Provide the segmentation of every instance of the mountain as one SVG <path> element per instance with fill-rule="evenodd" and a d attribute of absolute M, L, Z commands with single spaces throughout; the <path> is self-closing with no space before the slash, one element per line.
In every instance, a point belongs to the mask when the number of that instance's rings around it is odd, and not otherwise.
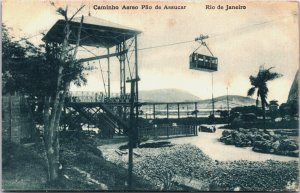
<path fill-rule="evenodd" d="M 212 103 L 211 99 L 206 99 L 202 100 L 198 97 L 188 92 L 177 89 L 157 89 L 159 90 L 140 91 L 139 94 L 139 99 L 143 102 L 194 102 L 198 102 L 200 106 L 200 108 L 211 108 L 212 104 Z M 256 105 L 256 100 L 251 98 L 237 95 L 228 95 L 228 101 L 230 108 L 238 106 L 247 106 Z M 227 96 L 225 95 L 226 96 L 221 96 L 214 98 L 215 104 L 214 102 L 215 108 L 216 109 L 222 109 L 220 108 L 226 109 L 227 107 Z"/>
<path fill-rule="evenodd" d="M 295 100 L 298 100 L 299 93 L 298 88 L 298 79 L 299 69 L 296 73 L 295 78 L 294 76 L 294 80 L 291 86 L 289 93 L 287 102 Z"/>
<path fill-rule="evenodd" d="M 201 99 L 200 98 L 190 93 L 177 89 L 156 89 L 158 90 L 139 91 L 139 99 L 143 102 L 183 102 L 198 101 Z"/>
<path fill-rule="evenodd" d="M 256 100 L 249 97 L 247 97 L 236 95 L 228 95 L 228 103 L 230 108 L 231 108 L 239 106 L 247 106 L 256 105 Z M 227 96 L 225 95 L 226 96 L 221 96 L 214 98 L 214 103 L 215 109 L 226 109 L 227 107 Z M 201 100 L 200 103 L 201 108 L 211 108 L 212 104 L 212 100 L 210 99 L 204 99 L 206 100 Z"/>

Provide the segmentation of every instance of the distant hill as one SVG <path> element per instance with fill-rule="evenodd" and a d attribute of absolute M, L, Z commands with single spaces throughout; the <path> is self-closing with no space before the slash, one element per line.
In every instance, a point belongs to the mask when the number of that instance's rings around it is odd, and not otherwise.
<path fill-rule="evenodd" d="M 139 99 L 144 102 L 181 102 L 198 101 L 201 99 L 200 98 L 188 92 L 177 89 L 156 89 L 158 90 L 140 91 L 139 92 Z"/>
<path fill-rule="evenodd" d="M 206 99 L 202 100 L 198 97 L 188 92 L 177 89 L 157 89 L 159 90 L 140 91 L 139 93 L 139 97 L 142 102 L 195 102 L 199 102 L 200 108 L 211 108 L 212 104 L 211 103 L 211 99 Z M 230 108 L 238 106 L 247 106 L 256 105 L 256 100 L 251 98 L 237 95 L 228 95 L 228 100 Z M 215 104 L 215 108 L 218 109 L 222 108 L 225 109 L 227 108 L 227 96 L 225 95 L 226 96 L 221 96 L 214 98 Z"/>
<path fill-rule="evenodd" d="M 229 106 L 230 108 L 240 106 L 247 106 L 256 105 L 256 100 L 249 97 L 247 97 L 236 95 L 228 95 L 228 100 Z M 221 96 L 214 98 L 215 103 L 214 104 L 215 108 L 218 109 L 222 109 L 220 108 L 226 109 L 227 107 L 227 96 L 225 95 L 226 96 Z M 211 99 L 206 99 L 200 101 L 201 108 L 211 108 L 212 104 L 210 103 L 212 103 Z"/>

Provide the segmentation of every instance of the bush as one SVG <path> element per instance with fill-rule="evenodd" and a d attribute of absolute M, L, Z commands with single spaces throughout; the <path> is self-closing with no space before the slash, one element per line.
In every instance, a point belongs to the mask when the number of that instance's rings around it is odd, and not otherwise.
<path fill-rule="evenodd" d="M 276 135 L 273 131 L 262 130 L 260 129 L 258 130 L 254 128 L 252 129 L 244 129 L 240 128 L 234 131 L 224 130 L 220 139 L 220 141 L 228 145 L 234 145 L 237 147 L 252 147 L 253 151 L 265 153 L 271 153 L 275 154 L 292 156 L 296 157 L 299 153 L 299 147 L 296 141 L 288 139 L 284 136 L 280 135 Z"/>

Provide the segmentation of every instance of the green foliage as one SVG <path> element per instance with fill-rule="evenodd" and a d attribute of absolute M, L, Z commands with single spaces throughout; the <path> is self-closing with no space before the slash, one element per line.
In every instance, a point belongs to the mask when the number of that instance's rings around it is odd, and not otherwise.
<path fill-rule="evenodd" d="M 227 118 L 229 116 L 229 112 L 226 110 L 217 110 L 218 113 L 220 113 L 220 117 L 223 118 Z"/>
<path fill-rule="evenodd" d="M 282 103 L 279 108 L 279 112 L 282 117 L 286 116 L 287 115 L 294 116 L 298 116 L 299 114 L 299 105 L 298 100 L 292 100 L 286 103 Z"/>
<path fill-rule="evenodd" d="M 248 96 L 252 96 L 255 92 L 257 89 L 257 97 L 256 104 L 258 107 L 259 98 L 260 98 L 262 106 L 263 113 L 263 117 L 265 120 L 265 106 L 268 105 L 267 99 L 268 93 L 268 91 L 267 82 L 278 78 L 282 76 L 282 75 L 276 72 L 272 72 L 273 67 L 266 69 L 260 67 L 260 69 L 257 75 L 255 76 L 251 75 L 249 78 L 252 86 L 248 91 L 247 94 Z"/>
<path fill-rule="evenodd" d="M 65 168 L 77 167 L 91 174 L 91 177 L 107 185 L 109 190 L 118 191 L 123 191 L 127 189 L 126 183 L 127 179 L 127 169 L 121 167 L 108 161 L 102 156 L 102 152 L 98 148 L 94 139 L 82 134 L 77 136 L 67 137 L 63 137 L 60 139 L 61 143 L 61 161 Z M 133 178 L 135 183 L 134 190 L 155 190 L 153 186 L 148 182 L 143 179 L 139 178 L 134 174 Z M 99 186 L 92 187 L 90 184 L 89 186 L 84 188 L 80 188 L 79 190 L 86 190 L 99 191 Z M 70 185 L 67 190 L 75 190 Z M 78 177 L 79 181 L 83 181 L 82 177 Z M 74 176 L 69 175 L 72 179 Z M 76 185 L 73 186 L 76 187 Z"/>
<path fill-rule="evenodd" d="M 234 145 L 237 147 L 253 147 L 253 150 L 259 152 L 276 154 L 294 156 L 298 157 L 299 147 L 296 141 L 289 139 L 284 135 L 279 134 L 272 131 L 260 130 L 254 128 L 250 129 L 243 129 L 239 129 L 234 131 L 230 130 L 224 130 L 220 139 L 220 141 L 228 145 Z"/>
<path fill-rule="evenodd" d="M 282 76 L 282 75 L 276 72 L 272 72 L 270 71 L 274 68 L 272 66 L 271 68 L 265 69 L 261 68 L 256 76 L 251 75 L 249 78 L 252 86 L 248 91 L 247 95 L 250 96 L 252 96 L 255 92 L 257 89 L 257 97 L 261 97 L 262 103 L 267 103 L 266 99 L 268 94 L 267 82 L 273 80 Z M 258 103 L 258 100 L 257 101 Z"/>
<path fill-rule="evenodd" d="M 260 116 L 262 115 L 262 110 L 256 106 L 253 105 L 251 106 L 235 107 L 231 109 L 231 110 L 230 114 L 233 115 L 238 112 L 244 114 L 254 113 L 255 115 Z"/>
<path fill-rule="evenodd" d="M 2 78 L 3 94 L 11 93 L 12 94 L 16 92 L 29 97 L 32 102 L 32 110 L 37 110 L 33 113 L 36 115 L 36 120 L 41 123 L 44 98 L 46 96 L 51 96 L 53 99 L 57 91 L 58 71 L 60 66 L 64 66 L 62 81 L 64 83 L 71 82 L 78 86 L 80 86 L 86 83 L 86 78 L 87 72 L 94 69 L 90 66 L 83 63 L 76 63 L 76 65 L 70 65 L 75 62 L 70 53 L 63 62 L 60 58 L 62 50 L 62 45 L 55 43 L 47 44 L 36 46 L 25 39 L 21 39 L 21 41 L 14 41 L 12 36 L 10 36 L 8 28 L 2 23 L 2 40 L 3 38 L 2 47 L 2 59 L 3 63 L 2 70 Z M 63 83 L 57 92 L 63 91 L 65 88 Z M 71 47 L 67 49 L 73 49 Z"/>
<path fill-rule="evenodd" d="M 77 85 L 85 84 L 86 80 L 84 70 L 91 70 L 92 68 L 81 63 L 77 63 L 75 66 L 70 65 L 73 60 L 71 55 L 64 61 L 60 60 L 60 54 L 62 51 L 62 46 L 59 44 L 50 44 L 35 46 L 27 40 L 16 42 L 18 41 L 13 41 L 11 36 L 9 36 L 9 32 L 5 25 L 3 25 L 3 30 L 2 34 L 3 42 L 3 52 L 2 50 L 3 66 L 2 70 L 3 72 L 3 83 L 4 93 L 11 93 L 18 92 L 33 97 L 53 96 L 56 90 L 58 71 L 59 66 L 64 66 L 63 77 L 63 82 L 73 81 Z"/>

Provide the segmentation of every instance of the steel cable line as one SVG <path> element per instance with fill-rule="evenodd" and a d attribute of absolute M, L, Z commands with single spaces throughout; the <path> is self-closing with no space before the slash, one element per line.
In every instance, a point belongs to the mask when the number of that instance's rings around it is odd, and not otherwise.
<path fill-rule="evenodd" d="M 228 33 L 234 32 L 240 30 L 246 29 L 253 26 L 258 26 L 267 24 L 272 23 L 276 21 L 284 19 L 288 17 L 295 16 L 294 14 L 292 15 L 287 15 L 277 19 L 269 20 L 271 21 L 266 21 L 259 23 L 257 23 L 240 28 L 238 28 L 229 32 L 226 32 L 213 35 L 208 38 L 214 38 L 220 36 L 226 35 Z M 189 40 L 187 41 L 177 42 L 168 44 L 164 44 L 160 45 L 147 47 L 138 49 L 139 50 L 153 49 L 155 48 L 171 46 L 175 45 L 188 43 L 196 41 L 194 40 Z M 42 32 L 48 31 L 46 30 L 41 30 L 39 33 L 26 38 L 22 38 L 16 42 L 22 41 L 33 38 L 34 37 L 39 35 L 43 35 Z"/>
<path fill-rule="evenodd" d="M 235 29 L 231 31 L 217 34 L 215 34 L 209 37 L 211 39 L 215 38 L 229 34 L 231 34 L 234 32 L 241 31 L 239 30 L 244 30 L 251 27 L 256 26 L 260 26 L 278 21 L 286 18 L 295 16 L 295 14 L 291 14 L 293 15 L 287 15 L 279 17 L 281 18 L 274 19 L 267 21 L 262 22 L 253 24 L 243 27 Z M 159 45 L 147 47 L 141 48 L 137 50 L 141 51 L 143 50 L 154 49 L 164 47 L 172 46 L 176 45 L 185 44 L 193 42 L 195 42 L 195 40 L 186 40 L 188 41 L 184 41 L 172 43 Z M 22 38 L 19 40 L 17 42 L 30 39 L 36 36 L 41 35 L 43 34 L 41 33 L 34 35 L 27 38 Z M 127 52 L 132 52 L 135 50 L 130 50 Z M 42 30 L 43 32 L 47 30 Z"/>
<path fill-rule="evenodd" d="M 231 31 L 217 34 L 215 34 L 211 36 L 209 36 L 210 39 L 215 38 L 229 34 L 233 34 L 231 33 L 239 31 L 242 30 L 244 30 L 251 27 L 255 26 L 259 26 L 275 22 L 289 17 L 296 16 L 293 14 L 291 15 L 286 15 L 276 19 L 274 19 L 267 21 L 262 22 L 253 24 L 243 27 L 235 29 Z M 157 48 L 166 47 L 176 45 L 185 44 L 193 42 L 195 42 L 195 40 L 189 40 L 185 41 L 172 43 L 153 46 L 137 49 L 140 50 L 154 49 Z M 133 52 L 133 50 L 131 50 L 127 52 Z"/>

